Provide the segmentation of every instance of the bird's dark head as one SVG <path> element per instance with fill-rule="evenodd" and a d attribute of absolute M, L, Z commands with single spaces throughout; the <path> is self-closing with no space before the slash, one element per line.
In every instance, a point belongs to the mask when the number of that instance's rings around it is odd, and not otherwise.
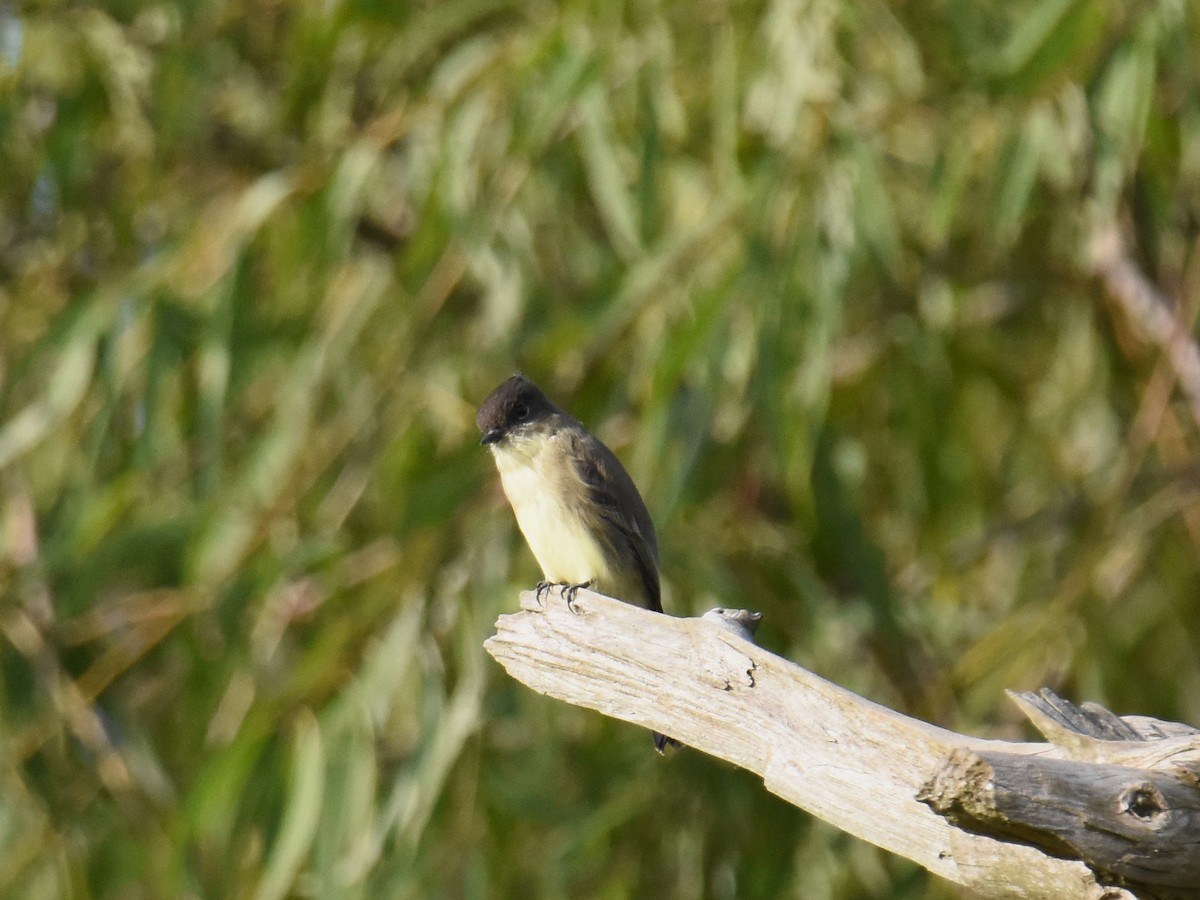
<path fill-rule="evenodd" d="M 481 444 L 488 445 L 503 441 L 512 434 L 534 427 L 558 411 L 537 386 L 518 373 L 508 379 L 493 391 L 482 404 L 476 416 L 476 423 L 482 434 Z"/>

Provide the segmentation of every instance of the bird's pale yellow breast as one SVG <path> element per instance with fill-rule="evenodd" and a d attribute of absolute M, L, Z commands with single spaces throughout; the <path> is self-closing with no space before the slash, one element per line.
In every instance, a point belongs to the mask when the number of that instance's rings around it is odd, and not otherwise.
<path fill-rule="evenodd" d="M 517 518 L 518 524 L 547 581 L 575 584 L 606 579 L 609 573 L 604 549 L 579 515 L 578 505 L 572 506 L 564 500 L 587 489 L 570 468 L 569 457 L 552 446 L 555 435 L 544 435 L 539 439 L 492 448 L 505 492 Z"/>

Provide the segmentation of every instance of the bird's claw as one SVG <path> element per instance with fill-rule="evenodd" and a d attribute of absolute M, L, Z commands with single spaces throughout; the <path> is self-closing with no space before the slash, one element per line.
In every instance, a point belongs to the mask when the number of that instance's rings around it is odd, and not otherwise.
<path fill-rule="evenodd" d="M 588 588 L 592 582 L 589 581 L 577 584 L 567 584 L 563 586 L 562 594 L 566 602 L 569 611 L 577 615 L 581 614 L 575 608 L 574 604 L 577 593 L 581 588 Z"/>
<path fill-rule="evenodd" d="M 569 610 L 576 615 L 580 614 L 574 605 L 578 590 L 590 587 L 591 581 L 575 584 L 564 582 L 539 581 L 535 588 L 535 598 L 540 606 L 544 607 L 546 599 L 553 588 L 560 588 Z"/>

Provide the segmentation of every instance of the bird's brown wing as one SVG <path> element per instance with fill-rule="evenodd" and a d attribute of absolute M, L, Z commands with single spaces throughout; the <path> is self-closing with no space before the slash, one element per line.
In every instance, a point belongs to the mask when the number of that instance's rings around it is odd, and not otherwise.
<path fill-rule="evenodd" d="M 647 608 L 657 612 L 662 611 L 658 566 L 657 540 L 653 524 L 644 502 L 633 481 L 615 455 L 594 436 L 576 439 L 587 442 L 587 447 L 579 446 L 572 455 L 581 480 L 587 485 L 591 499 L 599 506 L 613 542 L 637 566 L 646 594 Z"/>

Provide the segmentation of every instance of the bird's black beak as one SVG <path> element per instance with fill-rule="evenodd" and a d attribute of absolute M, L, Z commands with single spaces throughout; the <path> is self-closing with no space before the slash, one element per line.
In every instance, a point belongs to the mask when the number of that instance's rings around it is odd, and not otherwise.
<path fill-rule="evenodd" d="M 503 437 L 503 433 L 501 429 L 493 428 L 484 432 L 480 440 L 480 445 L 489 445 L 497 442 Z"/>

